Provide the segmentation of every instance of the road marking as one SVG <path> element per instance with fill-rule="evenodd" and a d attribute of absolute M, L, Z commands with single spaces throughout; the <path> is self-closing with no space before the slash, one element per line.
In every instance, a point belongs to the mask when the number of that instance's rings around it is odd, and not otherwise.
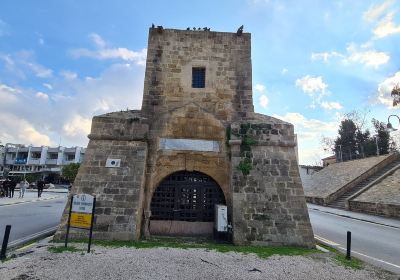
<path fill-rule="evenodd" d="M 391 228 L 392 229 L 398 230 L 400 229 L 398 226 L 382 224 L 383 223 L 369 221 L 364 219 L 352 217 L 348 215 L 343 214 L 339 214 L 333 213 L 318 209 L 314 208 L 308 208 L 308 210 L 312 210 L 318 212 L 327 214 L 332 216 L 341 217 L 354 220 L 360 222 L 368 223 L 376 226 L 387 227 Z"/>
<path fill-rule="evenodd" d="M 351 250 L 352 253 L 357 254 L 364 257 L 371 259 L 375 261 L 383 263 L 397 268 L 400 268 L 400 265 L 397 265 L 380 259 L 373 257 L 370 256 L 353 250 Z M 347 251 L 347 249 L 338 245 L 341 245 L 332 241 L 321 237 L 317 235 L 314 235 L 314 238 L 317 240 L 327 244 L 338 248 L 344 251 Z"/>
<path fill-rule="evenodd" d="M 351 251 L 351 252 L 362 256 L 373 260 L 393 266 L 397 268 L 400 268 L 400 265 L 397 265 L 380 259 L 372 257 L 368 255 L 352 250 Z M 348 249 L 338 246 L 338 248 L 342 249 L 342 250 L 346 251 Z"/>
<path fill-rule="evenodd" d="M 36 244 L 38 242 L 34 242 L 34 243 L 29 244 L 18 249 L 15 251 L 21 251 L 29 248 Z"/>
<path fill-rule="evenodd" d="M 317 235 L 314 235 L 314 238 L 317 239 L 317 240 L 332 246 L 339 246 L 340 244 L 334 242 L 324 238 Z"/>

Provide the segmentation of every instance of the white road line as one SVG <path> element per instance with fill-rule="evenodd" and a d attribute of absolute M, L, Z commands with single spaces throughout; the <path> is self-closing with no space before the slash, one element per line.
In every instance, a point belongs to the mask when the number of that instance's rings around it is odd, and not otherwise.
<path fill-rule="evenodd" d="M 400 265 L 392 264 L 394 263 L 387 262 L 383 260 L 379 259 L 366 255 L 362 253 L 356 252 L 358 251 L 351 250 L 351 252 L 373 260 L 393 266 L 397 268 L 400 268 Z M 342 249 L 342 250 L 346 251 L 348 249 L 338 246 L 338 248 Z"/>
<path fill-rule="evenodd" d="M 375 222 L 368 221 L 360 218 L 356 218 L 343 214 L 338 214 L 332 213 L 317 209 L 313 208 L 309 208 L 309 210 L 312 210 L 316 212 L 327 214 L 333 216 L 345 218 L 360 222 L 362 223 L 362 222 L 378 226 L 389 228 L 396 230 L 400 230 L 400 228 L 399 228 L 395 226 L 387 225 Z"/>
<path fill-rule="evenodd" d="M 379 262 L 398 268 L 400 268 L 400 265 L 394 264 L 377 258 L 352 250 L 351 251 L 352 253 L 368 258 L 373 260 Z M 332 241 L 321 237 L 317 235 L 314 235 L 314 238 L 317 240 L 327 244 L 338 248 L 344 251 L 347 251 L 347 249 L 338 245 L 341 245 Z"/>

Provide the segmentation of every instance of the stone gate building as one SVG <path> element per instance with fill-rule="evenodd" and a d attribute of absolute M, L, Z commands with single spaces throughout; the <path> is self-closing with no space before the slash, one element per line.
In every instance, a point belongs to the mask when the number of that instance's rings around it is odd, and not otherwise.
<path fill-rule="evenodd" d="M 72 193 L 89 193 L 97 196 L 96 218 L 93 238 L 104 239 L 136 240 L 142 236 L 161 235 L 212 235 L 215 203 L 226 204 L 228 208 L 228 217 L 233 229 L 233 239 L 236 244 L 283 245 L 313 246 L 313 234 L 309 219 L 296 158 L 296 142 L 293 125 L 271 117 L 254 113 L 252 94 L 251 37 L 248 33 L 236 33 L 166 29 L 160 28 L 150 28 L 149 33 L 142 110 L 114 112 L 94 117 L 85 158 L 74 183 Z M 68 204 L 55 238 L 63 238 L 65 233 Z M 83 233 L 72 229 L 72 237 L 79 237 Z"/>

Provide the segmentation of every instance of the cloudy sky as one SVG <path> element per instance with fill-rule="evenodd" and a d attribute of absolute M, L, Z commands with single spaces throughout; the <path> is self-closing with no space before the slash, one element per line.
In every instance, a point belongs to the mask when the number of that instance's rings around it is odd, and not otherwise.
<path fill-rule="evenodd" d="M 399 108 L 391 108 L 390 90 L 400 79 L 400 3 L 395 0 L 380 1 L 364 0 L 298 0 L 177 1 L 141 1 L 123 0 L 105 1 L 95 0 L 33 1 L 13 0 L 0 3 L 0 140 L 3 144 L 8 142 L 41 145 L 86 146 L 92 116 L 122 109 L 140 109 L 142 96 L 148 29 L 152 23 L 168 28 L 209 27 L 215 31 L 235 31 L 243 23 L 246 32 L 252 32 L 253 92 L 255 108 L 257 112 L 277 117 L 293 123 L 298 136 L 300 164 L 315 164 L 324 156 L 330 154 L 321 149 L 321 136 L 335 136 L 343 114 L 353 110 L 367 112 L 367 117 L 386 121 L 389 114 L 399 114 Z"/>

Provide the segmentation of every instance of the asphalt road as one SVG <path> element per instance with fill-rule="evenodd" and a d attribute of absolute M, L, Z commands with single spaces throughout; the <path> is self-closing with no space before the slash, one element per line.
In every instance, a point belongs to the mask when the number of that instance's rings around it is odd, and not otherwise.
<path fill-rule="evenodd" d="M 309 209 L 309 213 L 314 232 L 317 238 L 326 242 L 343 251 L 346 247 L 346 239 L 347 231 L 351 231 L 352 235 L 352 252 L 353 256 L 393 272 L 400 274 L 400 228 L 396 228 L 358 220 L 340 216 L 311 209 Z"/>
<path fill-rule="evenodd" d="M 67 199 L 67 194 L 61 194 L 57 194 L 59 198 L 41 201 L 23 203 L 19 204 L 0 206 L 0 242 L 2 242 L 6 225 L 12 225 L 9 241 L 10 242 L 22 239 L 57 226 L 59 224 Z"/>

